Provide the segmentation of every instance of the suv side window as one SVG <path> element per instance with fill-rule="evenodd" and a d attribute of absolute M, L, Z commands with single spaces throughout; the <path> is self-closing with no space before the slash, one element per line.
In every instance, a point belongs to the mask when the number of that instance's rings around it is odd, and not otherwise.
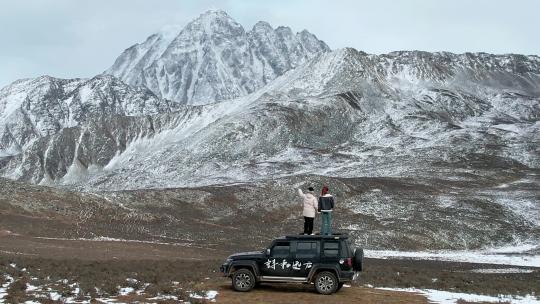
<path fill-rule="evenodd" d="M 323 255 L 326 257 L 338 257 L 339 255 L 339 243 L 336 241 L 325 241 L 323 247 Z"/>
<path fill-rule="evenodd" d="M 341 243 L 341 257 L 352 257 L 354 256 L 354 252 L 351 245 L 350 240 L 342 240 Z"/>
<path fill-rule="evenodd" d="M 297 243 L 296 254 L 296 258 L 313 258 L 318 256 L 318 245 L 317 247 L 318 242 L 316 241 L 298 241 Z"/>
<path fill-rule="evenodd" d="M 272 249 L 272 257 L 275 258 L 287 258 L 289 257 L 290 249 L 290 243 L 288 242 L 277 242 Z"/>

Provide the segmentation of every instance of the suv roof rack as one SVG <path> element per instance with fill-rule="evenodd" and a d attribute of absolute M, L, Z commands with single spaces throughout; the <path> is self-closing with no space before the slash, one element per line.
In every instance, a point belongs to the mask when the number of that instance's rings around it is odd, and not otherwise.
<path fill-rule="evenodd" d="M 322 239 L 320 238 L 327 239 L 345 239 L 349 237 L 347 233 L 335 233 L 331 235 L 322 235 L 318 234 L 314 235 L 300 235 L 302 234 L 296 235 L 287 235 L 279 238 L 282 239 Z"/>

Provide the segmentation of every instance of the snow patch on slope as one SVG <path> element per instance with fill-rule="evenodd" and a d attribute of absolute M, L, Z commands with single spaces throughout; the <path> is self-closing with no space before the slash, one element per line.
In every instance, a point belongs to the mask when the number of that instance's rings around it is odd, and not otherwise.
<path fill-rule="evenodd" d="M 397 251 L 375 250 L 365 250 L 365 256 L 369 258 L 388 259 L 403 259 L 426 260 L 430 260 L 473 263 L 489 264 L 512 265 L 517 266 L 540 267 L 540 254 L 529 252 L 538 252 L 540 245 L 536 244 L 521 244 L 521 245 L 484 249 L 485 250 L 461 251 L 439 251 L 419 252 Z"/>
<path fill-rule="evenodd" d="M 540 303 L 540 299 L 534 295 L 520 296 L 505 295 L 493 296 L 489 296 L 476 294 L 452 292 L 439 290 L 410 288 L 389 288 L 379 287 L 375 289 L 393 291 L 408 292 L 421 294 L 427 297 L 430 302 L 444 304 L 454 304 L 459 303 L 459 301 L 488 303 L 502 303 L 525 304 L 529 304 Z"/>

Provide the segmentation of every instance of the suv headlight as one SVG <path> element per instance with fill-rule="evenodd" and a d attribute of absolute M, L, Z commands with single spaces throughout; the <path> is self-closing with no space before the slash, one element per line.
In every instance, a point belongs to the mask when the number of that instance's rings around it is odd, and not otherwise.
<path fill-rule="evenodd" d="M 233 260 L 230 258 L 228 258 L 226 259 L 224 264 L 228 264 L 232 263 Z"/>

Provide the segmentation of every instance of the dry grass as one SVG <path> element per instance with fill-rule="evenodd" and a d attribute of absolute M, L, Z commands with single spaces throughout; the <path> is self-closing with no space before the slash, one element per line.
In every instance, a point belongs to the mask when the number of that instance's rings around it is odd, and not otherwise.
<path fill-rule="evenodd" d="M 394 260 L 379 260 L 367 259 L 365 263 L 366 267 L 357 284 L 370 284 L 374 286 L 395 287 L 400 287 L 404 288 L 413 287 L 469 293 L 491 295 L 495 296 L 500 294 L 517 295 L 540 294 L 540 271 L 529 273 L 511 273 L 493 274 L 471 273 L 470 270 L 477 266 L 466 263 L 451 263 L 432 261 Z"/>
<path fill-rule="evenodd" d="M 8 303 L 15 303 L 13 304 L 22 303 L 29 299 L 28 298 L 26 294 L 27 285 L 28 281 L 29 281 L 27 277 L 20 277 L 15 279 L 15 281 L 11 284 L 7 290 L 7 294 L 5 298 L 6 299 Z"/>
<path fill-rule="evenodd" d="M 110 296 L 118 295 L 119 287 L 131 287 L 137 290 L 145 289 L 145 295 L 152 297 L 160 295 L 172 295 L 188 300 L 187 290 L 196 291 L 197 286 L 195 282 L 200 282 L 214 273 L 219 261 L 204 262 L 198 261 L 154 261 L 150 260 L 132 261 L 101 261 L 59 260 L 24 258 L 12 258 L 0 257 L 0 271 L 17 279 L 11 284 L 8 293 L 11 301 L 20 301 L 24 296 L 29 274 L 36 279 L 32 280 L 32 284 L 38 286 L 48 286 L 65 297 L 76 296 L 72 293 L 73 289 L 70 284 L 77 282 L 81 294 L 93 297 Z M 16 268 L 10 266 L 11 263 L 16 263 Z M 26 267 L 25 273 L 19 270 Z"/>

